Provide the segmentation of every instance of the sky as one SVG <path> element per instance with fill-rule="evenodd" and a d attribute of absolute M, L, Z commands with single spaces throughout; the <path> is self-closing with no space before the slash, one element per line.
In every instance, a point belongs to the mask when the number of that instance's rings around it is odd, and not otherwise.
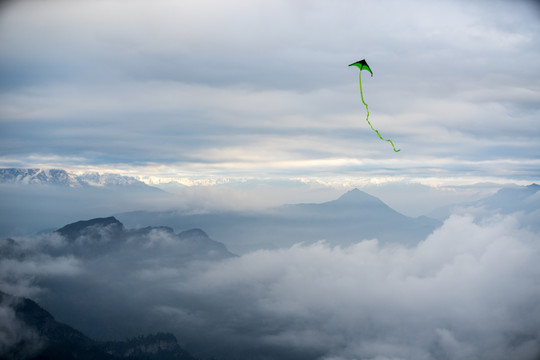
<path fill-rule="evenodd" d="M 230 179 L 293 179 L 329 183 L 408 181 L 430 184 L 493 182 L 531 183 L 540 178 L 540 122 L 540 6 L 534 1 L 319 1 L 203 1 L 48 0 L 44 1 L 22 0 L 3 3 L 0 12 L 0 167 L 34 167 L 121 173 L 154 183 L 170 181 L 219 181 Z M 397 154 L 368 127 L 358 88 L 358 69 L 347 65 L 363 58 L 368 62 L 375 76 L 362 72 L 363 95 L 369 106 L 371 124 L 402 150 Z"/>

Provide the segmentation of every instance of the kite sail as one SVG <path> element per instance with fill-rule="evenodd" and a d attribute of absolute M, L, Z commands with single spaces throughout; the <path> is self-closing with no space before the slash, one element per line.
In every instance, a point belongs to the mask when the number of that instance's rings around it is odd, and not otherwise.
<path fill-rule="evenodd" d="M 380 139 L 389 142 L 392 146 L 395 152 L 399 152 L 400 150 L 401 149 L 396 149 L 392 140 L 383 138 L 377 129 L 373 128 L 373 127 L 369 120 L 369 111 L 368 106 L 363 97 L 363 94 L 361 80 L 361 71 L 363 70 L 367 70 L 371 75 L 373 78 L 373 73 L 371 69 L 365 60 L 366 59 L 362 59 L 362 60 L 356 62 L 349 65 L 350 66 L 354 66 L 358 67 L 360 71 L 359 74 L 359 80 L 361 97 L 362 101 L 365 106 L 367 113 L 366 121 L 374 132 L 376 132 Z"/>

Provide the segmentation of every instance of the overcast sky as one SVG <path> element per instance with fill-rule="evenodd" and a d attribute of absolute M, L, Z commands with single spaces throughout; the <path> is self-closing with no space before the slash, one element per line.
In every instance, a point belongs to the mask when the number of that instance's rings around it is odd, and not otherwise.
<path fill-rule="evenodd" d="M 534 181 L 540 179 L 540 6 L 532 1 L 266 1 L 176 1 L 170 0 L 144 1 L 20 0 L 0 6 L 0 167 L 56 167 L 81 171 L 113 171 L 148 178 L 299 178 L 341 181 L 352 178 L 405 179 L 431 181 Z M 365 57 L 375 76 L 362 72 L 363 93 L 370 110 L 370 120 L 385 138 L 392 139 L 401 152 L 396 153 L 368 127 L 358 88 L 358 69 L 346 66 Z"/>

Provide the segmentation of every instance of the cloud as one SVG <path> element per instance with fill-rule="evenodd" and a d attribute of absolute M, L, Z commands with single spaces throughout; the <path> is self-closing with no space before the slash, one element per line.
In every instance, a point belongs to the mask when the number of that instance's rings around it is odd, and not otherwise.
<path fill-rule="evenodd" d="M 407 249 L 397 245 L 381 247 L 376 240 L 364 241 L 346 248 L 331 247 L 324 243 L 270 251 L 259 251 L 217 264 L 178 286 L 179 299 L 186 295 L 205 299 L 203 311 L 185 304 L 182 313 L 198 311 L 205 325 L 201 329 L 211 324 L 210 336 L 224 332 L 226 341 L 240 347 L 266 348 L 270 350 L 293 348 L 306 354 L 316 352 L 321 359 L 426 359 L 511 358 L 532 359 L 540 353 L 540 340 L 535 329 L 540 325 L 539 306 L 535 300 L 540 296 L 540 288 L 536 281 L 540 269 L 537 263 L 540 253 L 537 235 L 521 229 L 513 217 L 495 217 L 476 224 L 471 216 L 454 216 L 432 235 L 415 248 Z"/>
<path fill-rule="evenodd" d="M 27 249 L 25 251 L 21 251 L 19 256 L 12 257 L 8 257 L 4 254 L 0 263 L 0 289 L 3 291 L 15 296 L 32 297 L 38 296 L 45 288 L 41 285 L 41 281 L 51 278 L 61 279 L 64 277 L 72 277 L 81 273 L 81 262 L 77 259 L 71 256 L 52 256 L 40 253 L 27 253 L 35 251 Z M 2 250 L 7 250 L 3 246 Z"/>
<path fill-rule="evenodd" d="M 5 9 L 0 18 L 1 74 L 4 80 L 0 93 L 2 108 L 0 163 L 35 167 L 37 162 L 60 167 L 100 166 L 143 173 L 160 163 L 185 176 L 241 175 L 284 176 L 318 176 L 322 173 L 356 176 L 433 176 L 476 175 L 533 179 L 538 176 L 536 164 L 538 80 L 536 66 L 538 62 L 537 17 L 527 2 L 412 1 L 405 4 L 390 0 L 376 3 L 340 2 L 256 2 L 234 1 L 226 5 L 213 1 L 190 2 L 62 1 L 21 1 Z M 355 75 L 346 65 L 360 57 L 368 58 L 376 74 L 364 84 L 374 123 L 384 136 L 393 139 L 407 156 L 395 163 L 395 155 L 366 127 Z M 514 160 L 510 168 L 505 160 Z"/>
<path fill-rule="evenodd" d="M 383 359 L 443 359 L 456 360 L 476 358 L 535 360 L 540 354 L 540 306 L 537 300 L 540 296 L 540 245 L 538 229 L 533 226 L 538 212 L 499 214 L 495 210 L 469 209 L 449 217 L 442 226 L 416 246 L 406 247 L 398 243 L 383 245 L 376 239 L 362 239 L 350 246 L 332 246 L 324 242 L 309 245 L 297 244 L 289 248 L 256 251 L 237 257 L 211 257 L 196 236 L 187 241 L 166 228 L 145 229 L 122 238 L 105 231 L 100 231 L 100 243 L 117 243 L 117 248 L 93 252 L 85 242 L 86 252 L 74 251 L 58 235 L 18 240 L 20 247 L 0 263 L 0 289 L 33 296 L 60 321 L 75 327 L 96 339 L 129 337 L 155 331 L 170 331 L 177 335 L 184 347 L 204 356 L 218 356 L 224 359 L 318 359 L 322 360 Z M 204 255 L 190 256 L 202 248 Z M 80 246 L 75 239 L 73 246 Z"/>

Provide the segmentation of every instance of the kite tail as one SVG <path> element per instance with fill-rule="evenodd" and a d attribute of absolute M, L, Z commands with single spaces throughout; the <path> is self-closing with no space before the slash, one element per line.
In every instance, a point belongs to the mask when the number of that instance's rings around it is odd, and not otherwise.
<path fill-rule="evenodd" d="M 376 132 L 378 136 L 381 140 L 389 142 L 392 146 L 395 152 L 399 152 L 400 150 L 401 149 L 396 149 L 392 140 L 383 138 L 377 129 L 373 128 L 373 127 L 369 120 L 369 111 L 368 106 L 363 97 L 363 94 L 361 82 L 361 72 L 360 70 L 359 80 L 361 96 L 362 101 L 365 106 L 367 113 L 366 121 L 374 132 Z"/>

